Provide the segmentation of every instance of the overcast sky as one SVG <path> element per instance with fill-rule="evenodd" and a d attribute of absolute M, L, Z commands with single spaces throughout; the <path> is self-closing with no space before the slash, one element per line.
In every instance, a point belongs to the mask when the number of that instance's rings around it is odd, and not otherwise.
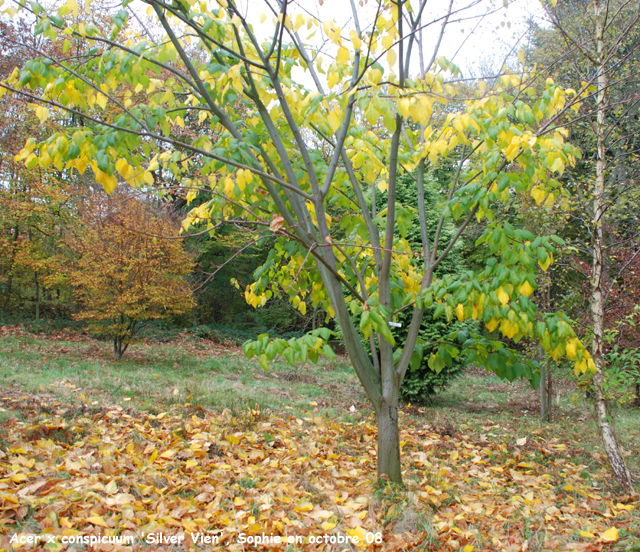
<path fill-rule="evenodd" d="M 508 7 L 504 8 L 502 0 L 454 0 L 454 10 L 460 10 L 473 2 L 477 2 L 476 6 L 453 16 L 447 28 L 438 54 L 451 59 L 462 69 L 466 76 L 479 76 L 482 70 L 493 68 L 499 70 L 505 58 L 513 48 L 514 55 L 526 41 L 527 22 L 532 16 L 541 18 L 541 9 L 537 0 L 511 0 Z M 322 6 L 315 0 L 297 0 L 294 4 L 293 13 L 299 13 L 304 9 L 317 16 L 323 21 L 333 19 L 344 28 L 352 27 L 350 4 L 349 0 L 324 0 Z M 237 0 L 243 6 L 254 26 L 272 30 L 271 16 L 260 26 L 259 19 L 260 13 L 270 13 L 262 0 Z M 429 0 L 424 21 L 437 20 L 443 16 L 449 4 L 449 0 Z M 436 23 L 424 30 L 425 56 L 429 58 L 440 31 L 440 24 Z M 376 3 L 371 0 L 358 10 L 361 27 L 366 28 L 374 20 Z M 416 72 L 418 69 L 416 54 Z M 271 0 L 273 6 L 276 0 Z M 305 34 L 301 32 L 303 39 Z"/>

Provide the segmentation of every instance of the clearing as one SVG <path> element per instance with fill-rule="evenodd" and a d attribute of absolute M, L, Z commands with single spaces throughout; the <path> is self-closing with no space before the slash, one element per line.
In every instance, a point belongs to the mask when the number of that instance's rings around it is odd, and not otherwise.
<path fill-rule="evenodd" d="M 406 489 L 375 483 L 375 419 L 346 360 L 294 367 L 276 362 L 268 372 L 243 356 L 240 348 L 184 339 L 168 343 L 144 343 L 133 346 L 119 363 L 110 358 L 110 345 L 70 331 L 38 336 L 16 327 L 3 327 L 0 342 L 0 549 L 87 550 L 72 540 L 102 536 L 134 537 L 134 546 L 94 543 L 90 550 L 315 550 L 336 551 L 349 550 L 556 551 L 640 551 L 639 495 L 617 496 L 596 432 L 591 407 L 569 379 L 556 381 L 555 422 L 546 426 L 539 423 L 537 394 L 524 383 L 509 384 L 478 370 L 469 370 L 429 406 L 407 406 L 400 412 Z M 617 428 L 632 470 L 639 471 L 640 409 L 616 409 Z M 17 538 L 46 534 L 52 542 L 18 546 Z M 279 535 L 285 543 L 253 544 L 250 536 Z M 197 533 L 218 537 L 218 544 L 193 543 Z"/>

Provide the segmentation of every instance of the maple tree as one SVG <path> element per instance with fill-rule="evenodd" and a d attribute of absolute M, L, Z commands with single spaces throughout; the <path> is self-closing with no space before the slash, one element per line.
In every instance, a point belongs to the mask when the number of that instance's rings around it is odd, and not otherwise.
<path fill-rule="evenodd" d="M 121 192 L 109 198 L 96 193 L 86 198 L 81 213 L 83 225 L 74 231 L 67 230 L 64 242 L 69 252 L 63 256 L 59 270 L 74 287 L 82 308 L 73 317 L 89 322 L 90 329 L 112 338 L 114 355 L 120 359 L 143 322 L 187 312 L 193 308 L 193 298 L 185 277 L 192 271 L 192 262 L 177 235 L 177 227 L 161 212 L 156 212 L 140 198 Z"/>
<path fill-rule="evenodd" d="M 45 56 L 30 60 L 0 84 L 0 90 L 29 98 L 39 119 L 71 114 L 71 120 L 43 141 L 29 140 L 20 155 L 27 166 L 94 172 L 96 181 L 111 193 L 121 179 L 133 186 L 154 185 L 156 173 L 168 173 L 187 190 L 188 200 L 206 189 L 212 198 L 193 209 L 183 226 L 214 229 L 224 223 L 252 226 L 279 238 L 245 294 L 252 306 L 262 305 L 275 295 L 288 297 L 300 313 L 319 305 L 339 323 L 348 355 L 375 411 L 378 424 L 377 474 L 401 483 L 398 413 L 400 384 L 410 366 L 420 363 L 425 350 L 419 333 L 425 309 L 435 305 L 434 318 L 480 320 L 509 339 L 537 338 L 555 359 L 565 354 L 581 373 L 594 365 L 563 313 L 539 313 L 529 297 L 536 287 L 536 266 L 546 269 L 553 261 L 554 237 L 538 236 L 493 218 L 494 207 L 525 193 L 552 203 L 561 187 L 558 177 L 580 152 L 565 140 L 566 132 L 555 125 L 566 110 L 569 93 L 549 79 L 540 94 L 518 75 L 504 75 L 491 87 L 456 87 L 457 68 L 442 58 L 420 56 L 422 67 L 417 72 L 411 62 L 422 49 L 419 30 L 434 23 L 443 34 L 448 20 L 463 11 L 451 7 L 439 20 L 427 21 L 424 1 L 400 4 L 385 0 L 373 5 L 373 22 L 361 27 L 357 6 L 352 2 L 352 27 L 342 29 L 334 20 L 321 21 L 285 1 L 272 11 L 272 32 L 266 40 L 258 39 L 254 26 L 232 1 L 222 0 L 214 7 L 201 3 L 147 0 L 148 10 L 164 40 L 157 41 L 142 28 L 126 24 L 130 14 L 124 7 L 114 15 L 111 30 L 79 20 L 76 0 L 70 0 L 55 12 L 36 2 L 8 7 L 7 12 L 30 11 L 37 19 L 36 34 L 54 40 L 93 46 L 88 63 L 70 56 L 62 63 Z M 459 332 L 428 358 L 435 371 L 463 356 L 466 362 L 486 365 L 503 378 L 523 376 L 535 383 L 537 375 L 502 343 L 471 332 Z M 334 354 L 326 342 L 332 332 L 322 327 L 299 339 L 270 341 L 266 335 L 244 347 L 264 365 L 279 353 L 292 363 Z M 480 239 L 492 253 L 479 270 L 438 277 L 436 271 L 472 220 L 482 221 L 486 228 Z M 443 162 L 457 167 L 448 185 L 435 229 L 425 227 L 424 171 Z M 407 237 L 414 216 L 397 198 L 397 179 L 403 171 L 415 171 L 420 229 L 420 253 L 414 254 Z M 403 309 L 412 313 L 404 345 L 398 346 L 388 326 Z M 211 132 L 199 134 L 181 132 L 187 119 L 209 124 Z M 320 32 L 325 39 L 323 52 L 302 36 L 303 32 Z M 386 208 L 378 212 L 373 197 L 377 188 L 387 191 Z M 442 229 L 447 220 L 456 224 L 455 232 L 445 244 Z M 293 76 L 303 72 L 315 91 Z M 361 336 L 371 343 L 371 355 L 362 346 Z M 444 109 L 453 97 L 455 109 Z"/>

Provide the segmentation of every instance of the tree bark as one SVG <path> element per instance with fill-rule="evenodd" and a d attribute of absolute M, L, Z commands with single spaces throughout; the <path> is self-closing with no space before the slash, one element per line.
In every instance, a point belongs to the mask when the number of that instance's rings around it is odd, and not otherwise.
<path fill-rule="evenodd" d="M 119 360 L 122 356 L 122 341 L 120 336 L 115 334 L 114 339 L 114 354 L 115 358 Z"/>
<path fill-rule="evenodd" d="M 396 400 L 389 403 L 382 399 L 380 406 L 377 412 L 378 438 L 378 448 L 377 469 L 378 477 L 386 476 L 391 481 L 398 484 L 402 484 L 400 453 L 399 428 L 398 423 L 398 401 Z"/>
<path fill-rule="evenodd" d="M 34 271 L 35 294 L 36 319 L 36 323 L 40 321 L 40 288 L 38 276 L 38 270 Z"/>
<path fill-rule="evenodd" d="M 607 410 L 606 402 L 603 391 L 604 369 L 604 296 L 603 288 L 604 282 L 604 255 L 606 247 L 604 231 L 605 187 L 606 127 L 607 92 L 608 80 L 604 47 L 604 11 L 607 7 L 602 5 L 602 0 L 594 0 L 595 34 L 598 60 L 597 73 L 597 118 L 596 122 L 597 156 L 593 206 L 594 218 L 593 277 L 591 306 L 593 326 L 592 355 L 596 370 L 593 379 L 595 402 L 599 428 L 611 467 L 620 486 L 627 492 L 633 489 L 632 480 L 619 447 Z"/>
<path fill-rule="evenodd" d="M 546 387 L 547 395 L 547 422 L 550 423 L 553 421 L 552 411 L 553 403 L 553 388 L 552 381 L 551 360 L 548 358 L 546 367 L 547 375 L 547 383 Z"/>
<path fill-rule="evenodd" d="M 549 394 L 547 386 L 547 374 L 549 367 L 548 363 L 545 363 L 542 346 L 539 346 L 540 362 L 541 375 L 539 388 L 540 398 L 540 411 L 541 421 L 547 423 L 549 422 L 549 412 L 548 408 L 549 402 Z"/>
<path fill-rule="evenodd" d="M 17 248 L 17 242 L 19 234 L 19 229 L 16 225 L 13 230 L 14 231 L 12 252 L 6 291 L 6 295 L 4 304 L 3 309 L 7 311 L 10 301 L 12 288 L 13 276 L 13 267 L 15 263 L 16 254 Z"/>

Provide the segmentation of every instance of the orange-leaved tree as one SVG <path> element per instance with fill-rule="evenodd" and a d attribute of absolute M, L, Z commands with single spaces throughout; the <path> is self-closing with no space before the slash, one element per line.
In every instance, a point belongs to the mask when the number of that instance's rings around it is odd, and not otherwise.
<path fill-rule="evenodd" d="M 65 241 L 73 260 L 62 270 L 75 288 L 81 309 L 73 316 L 88 321 L 90 329 L 113 338 L 115 358 L 120 358 L 144 322 L 186 312 L 193 308 L 193 299 L 186 277 L 192 271 L 192 260 L 183 247 L 182 240 L 177 236 L 179 228 L 173 223 L 167 213 L 131 193 L 119 193 L 110 197 L 105 194 L 92 194 L 85 200 L 81 215 L 85 223 L 81 231 L 67 234 Z"/>

